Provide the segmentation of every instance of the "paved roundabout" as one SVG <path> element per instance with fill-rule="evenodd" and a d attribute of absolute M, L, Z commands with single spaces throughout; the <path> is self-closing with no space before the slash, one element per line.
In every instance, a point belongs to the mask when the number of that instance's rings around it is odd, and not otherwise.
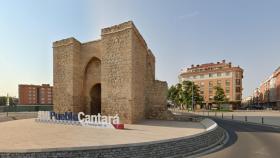
<path fill-rule="evenodd" d="M 144 121 L 138 124 L 126 125 L 124 130 L 108 129 L 92 128 L 73 125 L 51 124 L 35 122 L 34 119 L 24 119 L 22 120 L 10 121 L 0 123 L 1 134 L 0 135 L 0 153 L 1 157 L 80 157 L 148 157 L 152 156 L 161 157 L 184 155 L 188 155 L 194 152 L 210 146 L 217 143 L 224 135 L 222 128 L 217 127 L 208 131 L 203 123 L 197 122 L 167 121 L 150 120 Z"/>

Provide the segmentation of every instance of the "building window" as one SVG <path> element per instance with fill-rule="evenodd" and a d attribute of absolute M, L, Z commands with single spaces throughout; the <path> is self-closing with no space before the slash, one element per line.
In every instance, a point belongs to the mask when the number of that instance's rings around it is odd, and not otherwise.
<path fill-rule="evenodd" d="M 241 76 L 239 72 L 236 72 L 236 78 L 240 78 L 240 76 Z"/>
<path fill-rule="evenodd" d="M 226 86 L 230 86 L 230 81 L 228 80 L 226 80 Z"/>
<path fill-rule="evenodd" d="M 217 73 L 217 76 L 220 77 L 221 77 L 221 73 Z"/>
<path fill-rule="evenodd" d="M 211 81 L 209 81 L 209 87 L 212 87 L 213 86 L 213 82 Z"/>
<path fill-rule="evenodd" d="M 240 79 L 236 79 L 236 85 L 240 85 L 241 84 Z"/>
<path fill-rule="evenodd" d="M 217 86 L 221 87 L 221 80 L 217 80 Z"/>
<path fill-rule="evenodd" d="M 195 79 L 198 77 L 196 75 L 192 77 Z"/>
<path fill-rule="evenodd" d="M 236 95 L 236 100 L 241 100 L 241 95 L 239 94 Z"/>
<path fill-rule="evenodd" d="M 213 74 L 209 74 L 209 78 L 213 77 Z"/>
<path fill-rule="evenodd" d="M 230 93 L 230 87 L 226 87 L 226 92 L 227 94 Z"/>
<path fill-rule="evenodd" d="M 203 79 L 204 77 L 204 75 L 200 75 L 200 78 Z"/>
<path fill-rule="evenodd" d="M 236 87 L 236 92 L 239 92 L 237 93 L 241 92 L 241 88 L 240 87 Z"/>
<path fill-rule="evenodd" d="M 230 74 L 230 72 L 226 72 L 226 76 L 229 76 Z"/>
<path fill-rule="evenodd" d="M 211 88 L 209 88 L 209 94 L 213 94 L 213 89 Z"/>

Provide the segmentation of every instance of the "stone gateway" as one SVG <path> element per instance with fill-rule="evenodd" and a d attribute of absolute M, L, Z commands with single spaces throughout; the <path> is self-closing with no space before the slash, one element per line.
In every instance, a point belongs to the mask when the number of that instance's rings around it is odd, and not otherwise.
<path fill-rule="evenodd" d="M 62 113 L 67 112 L 83 112 L 87 114 L 93 114 L 112 115 L 119 114 L 121 123 L 134 123 L 146 118 L 164 118 L 169 114 L 166 110 L 167 83 L 162 81 L 155 80 L 155 58 L 151 51 L 133 23 L 130 21 L 117 25 L 102 29 L 101 34 L 101 39 L 85 43 L 81 43 L 73 38 L 64 39 L 53 43 L 53 56 L 54 72 L 53 76 L 54 82 L 54 93 L 53 97 L 54 101 L 54 111 Z"/>

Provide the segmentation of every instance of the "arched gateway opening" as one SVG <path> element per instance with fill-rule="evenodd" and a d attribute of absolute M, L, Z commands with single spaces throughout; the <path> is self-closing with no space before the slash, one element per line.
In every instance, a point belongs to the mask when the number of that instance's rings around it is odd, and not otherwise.
<path fill-rule="evenodd" d="M 91 107 L 90 110 L 91 108 L 90 113 L 93 115 L 98 115 L 96 114 L 101 113 L 101 84 L 99 83 L 97 84 L 96 84 L 91 88 L 90 95 L 91 99 L 90 104 Z"/>
<path fill-rule="evenodd" d="M 101 66 L 101 61 L 100 59 L 96 57 L 91 57 L 93 58 L 90 58 L 85 66 L 84 71 L 83 91 L 84 101 L 84 112 L 87 114 L 97 114 L 101 112 Z"/>

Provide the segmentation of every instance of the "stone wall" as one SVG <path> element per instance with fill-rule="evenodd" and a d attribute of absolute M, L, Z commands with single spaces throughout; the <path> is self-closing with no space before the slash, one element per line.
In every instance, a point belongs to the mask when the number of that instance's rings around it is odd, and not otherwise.
<path fill-rule="evenodd" d="M 132 29 L 132 52 L 133 50 L 132 57 L 132 61 L 133 65 L 132 74 L 132 102 L 132 112 L 133 120 L 137 122 L 145 117 L 145 86 L 142 85 L 145 85 L 146 72 L 147 66 L 146 68 L 147 58 L 147 51 L 148 49 L 146 44 L 143 40 L 142 38 L 135 29 Z"/>
<path fill-rule="evenodd" d="M 54 158 L 65 157 L 72 158 L 76 157 L 83 158 L 94 158 L 116 157 L 120 158 L 131 157 L 139 158 L 156 157 L 184 157 L 199 153 L 208 149 L 214 147 L 219 144 L 225 139 L 226 135 L 225 131 L 222 128 L 218 127 L 217 128 L 195 136 L 178 138 L 173 139 L 154 142 L 140 143 L 136 144 L 120 145 L 94 148 L 88 147 L 61 149 L 62 150 L 56 149 L 54 152 L 50 149 L 45 151 L 29 152 L 19 153 L 21 152 L 13 153 L 14 152 L 6 153 L 0 153 L 1 157 L 13 158 L 30 157 L 35 157 L 46 158 L 50 157 Z"/>
<path fill-rule="evenodd" d="M 152 107 L 154 105 L 166 105 L 167 95 L 167 82 L 163 81 L 155 80 L 153 86 L 150 90 L 150 106 Z"/>
<path fill-rule="evenodd" d="M 80 42 L 72 38 L 67 39 L 56 42 L 53 43 L 53 56 L 54 60 L 53 65 L 54 63 L 53 69 L 54 74 L 53 81 L 54 79 L 53 99 L 54 105 L 54 110 L 59 112 L 70 111 L 77 112 L 81 110 L 80 108 L 81 104 L 80 105 L 81 99 L 81 83 L 80 76 L 81 78 L 80 71 L 79 56 L 80 46 Z"/>
<path fill-rule="evenodd" d="M 93 41 L 84 43 L 81 44 L 80 61 L 81 67 L 83 72 L 84 70 L 85 72 L 85 69 L 87 65 L 93 57 L 94 58 L 99 58 L 97 59 L 101 60 L 102 47 L 102 43 L 101 40 L 95 40 L 97 41 Z"/>
<path fill-rule="evenodd" d="M 58 41 L 53 43 L 54 59 L 54 110 L 58 112 L 72 111 L 75 112 L 83 111 L 91 114 L 92 104 L 91 90 L 94 85 L 101 83 L 101 115 L 112 115 L 119 114 L 122 123 L 132 123 L 137 122 L 145 118 L 150 113 L 152 108 L 155 110 L 155 107 L 160 108 L 162 113 L 166 108 L 166 97 L 167 86 L 166 82 L 155 81 L 155 58 L 153 54 L 149 49 L 145 41 L 133 23 L 130 21 L 121 24 L 106 28 L 101 30 L 101 39 L 85 43 L 81 43 L 73 38 Z M 155 116 L 161 113 L 154 113 Z"/>
<path fill-rule="evenodd" d="M 148 97 L 149 103 L 147 107 L 146 108 L 146 118 L 155 119 L 173 120 L 173 114 L 169 111 L 168 110 L 166 105 L 168 104 L 166 103 L 167 97 L 167 83 L 162 81 L 155 80 L 152 85 L 150 89 L 149 87 Z"/>
<path fill-rule="evenodd" d="M 97 58 L 92 58 L 90 62 L 88 63 L 86 68 L 85 70 L 85 74 L 83 82 L 83 90 L 84 100 L 85 110 L 84 108 L 85 113 L 90 114 L 91 108 L 91 91 L 93 86 L 97 84 L 101 83 L 101 61 Z"/>
<path fill-rule="evenodd" d="M 132 118 L 132 108 L 131 104 L 132 100 L 132 48 L 132 42 L 131 38 L 132 30 L 130 29 L 116 30 L 112 28 L 110 32 L 103 29 L 102 32 L 102 44 L 103 50 L 101 59 L 102 63 L 101 70 L 102 74 L 101 78 L 102 92 L 102 113 L 106 115 L 113 115 L 117 114 L 121 117 L 121 121 L 127 123 L 131 123 L 133 119 Z"/>

